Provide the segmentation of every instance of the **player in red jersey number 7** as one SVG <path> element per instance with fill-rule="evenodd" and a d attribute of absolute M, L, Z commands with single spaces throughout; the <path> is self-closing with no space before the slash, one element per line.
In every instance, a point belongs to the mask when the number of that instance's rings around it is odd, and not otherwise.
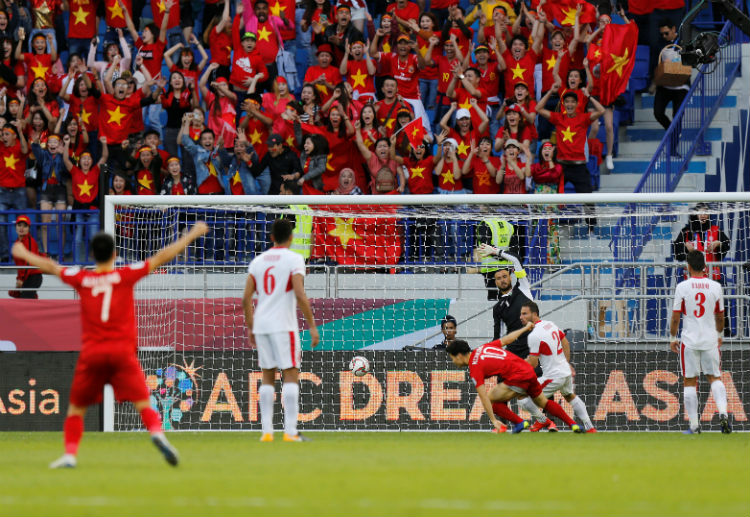
<path fill-rule="evenodd" d="M 497 419 L 495 415 L 510 421 L 514 424 L 513 433 L 517 433 L 529 428 L 530 422 L 522 419 L 507 407 L 507 402 L 514 398 L 528 395 L 537 406 L 550 415 L 558 418 L 570 426 L 575 433 L 583 433 L 582 428 L 564 412 L 561 406 L 552 400 L 546 398 L 538 381 L 534 370 L 529 363 L 512 353 L 507 351 L 503 347 L 534 327 L 530 321 L 525 327 L 512 332 L 500 339 L 485 344 L 473 350 L 469 346 L 467 342 L 462 340 L 456 340 L 445 348 L 455 366 L 469 367 L 469 375 L 474 384 L 483 407 L 494 427 L 500 432 L 504 432 L 505 426 Z M 488 392 L 484 384 L 486 377 L 500 376 L 503 380 Z"/>
<path fill-rule="evenodd" d="M 82 346 L 74 374 L 64 431 L 65 454 L 51 464 L 50 468 L 71 468 L 77 465 L 76 455 L 84 428 L 84 417 L 88 406 L 101 402 L 105 383 L 112 385 L 117 401 L 132 401 L 151 437 L 152 441 L 170 465 L 177 466 L 178 454 L 164 436 L 160 416 L 150 405 L 148 389 L 143 371 L 137 359 L 137 334 L 133 294 L 134 284 L 162 265 L 170 262 L 192 242 L 208 232 L 208 225 L 199 221 L 187 234 L 145 261 L 115 269 L 116 250 L 113 237 L 101 231 L 91 239 L 91 250 L 96 263 L 94 272 L 76 267 L 63 267 L 51 260 L 32 253 L 18 242 L 12 249 L 13 257 L 25 260 L 45 273 L 54 275 L 76 290 L 81 300 Z"/>

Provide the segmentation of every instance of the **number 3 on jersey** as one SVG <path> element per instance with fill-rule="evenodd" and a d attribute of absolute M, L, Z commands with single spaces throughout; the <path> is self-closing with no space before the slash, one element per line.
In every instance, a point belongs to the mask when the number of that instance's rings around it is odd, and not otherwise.
<path fill-rule="evenodd" d="M 271 295 L 275 288 L 275 282 L 276 284 L 275 278 L 271 272 L 271 270 L 276 266 L 270 266 L 265 272 L 263 276 L 263 286 L 265 294 Z"/>
<path fill-rule="evenodd" d="M 705 312 L 705 307 L 704 305 L 706 301 L 706 295 L 702 292 L 697 292 L 695 296 L 695 300 L 698 307 L 694 312 L 694 315 L 699 318 L 703 316 Z"/>
<path fill-rule="evenodd" d="M 113 290 L 113 286 L 110 284 L 99 284 L 92 287 L 91 292 L 92 296 L 96 297 L 100 294 L 103 294 L 102 304 L 101 309 L 101 313 L 100 317 L 102 322 L 107 322 L 109 319 L 111 302 Z"/>

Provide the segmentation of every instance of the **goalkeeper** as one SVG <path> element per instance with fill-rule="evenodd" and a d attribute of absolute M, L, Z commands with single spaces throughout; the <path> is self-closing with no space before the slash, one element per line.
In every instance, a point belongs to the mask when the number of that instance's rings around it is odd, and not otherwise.
<path fill-rule="evenodd" d="M 505 260 L 512 265 L 512 269 L 505 267 L 494 272 L 494 280 L 499 292 L 498 301 L 493 308 L 494 332 L 494 339 L 498 339 L 502 335 L 515 331 L 523 327 L 520 318 L 521 309 L 524 304 L 533 300 L 528 279 L 520 261 L 515 255 L 507 251 L 503 251 L 487 244 L 482 244 L 478 249 L 479 257 L 494 257 L 499 260 Z M 529 351 L 525 334 L 508 346 L 507 349 L 522 358 L 527 358 Z M 512 283 L 512 276 L 516 276 L 516 282 Z"/>
<path fill-rule="evenodd" d="M 508 250 L 520 257 L 524 256 L 520 251 L 520 240 L 517 232 L 519 228 L 514 227 L 514 225 L 504 219 L 497 217 L 483 219 L 476 227 L 476 241 L 478 246 L 475 250 L 475 260 L 481 263 L 479 271 L 484 277 L 488 301 L 497 301 L 499 294 L 494 278 L 496 271 L 503 267 L 507 267 L 512 264 L 506 260 L 498 258 L 494 255 L 482 256 L 480 250 L 482 244 L 487 244 L 499 250 L 503 249 Z"/>

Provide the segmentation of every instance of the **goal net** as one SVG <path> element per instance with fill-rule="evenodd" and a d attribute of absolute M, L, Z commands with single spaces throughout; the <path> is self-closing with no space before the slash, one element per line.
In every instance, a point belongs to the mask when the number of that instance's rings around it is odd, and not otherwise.
<path fill-rule="evenodd" d="M 474 251 L 481 243 L 492 243 L 520 257 L 542 316 L 565 330 L 572 349 L 576 393 L 583 398 L 595 426 L 601 430 L 676 430 L 686 428 L 678 355 L 669 352 L 668 339 L 674 287 L 684 276 L 685 245 L 678 238 L 685 226 L 705 220 L 699 238 L 688 239 L 687 246 L 711 246 L 709 275 L 723 283 L 727 321 L 721 353 L 730 414 L 736 430 L 750 429 L 750 310 L 746 262 L 750 257 L 750 198 L 745 194 L 685 194 L 648 195 L 592 194 L 581 195 L 333 196 L 106 196 L 105 228 L 116 235 L 117 253 L 125 263 L 144 259 L 171 242 L 197 220 L 207 221 L 212 231 L 189 247 L 186 252 L 139 283 L 136 292 L 140 360 L 144 366 L 153 406 L 160 411 L 167 430 L 260 430 L 258 391 L 261 379 L 256 352 L 249 346 L 241 302 L 250 260 L 270 246 L 270 226 L 278 217 L 295 220 L 293 249 L 307 259 L 306 288 L 321 335 L 321 344 L 312 351 L 304 319 L 300 316 L 302 347 L 300 428 L 306 430 L 490 430 L 466 370 L 456 369 L 439 345 L 443 339 L 440 322 L 447 314 L 457 319 L 457 336 L 477 347 L 505 331 L 493 321 L 493 307 L 498 303 L 493 271 L 510 265 L 480 259 Z M 105 430 L 139 430 L 140 422 L 131 405 L 117 405 L 105 398 Z M 717 422 L 716 407 L 706 382 L 699 382 L 700 416 L 705 430 Z M 355 378 L 347 365 L 356 354 L 368 358 L 372 372 Z M 276 425 L 281 426 L 282 407 L 276 403 Z M 572 416 L 572 408 L 556 396 Z"/>

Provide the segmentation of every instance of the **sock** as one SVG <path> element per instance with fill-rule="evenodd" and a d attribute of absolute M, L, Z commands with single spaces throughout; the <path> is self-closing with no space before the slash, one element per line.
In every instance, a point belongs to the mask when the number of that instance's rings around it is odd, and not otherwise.
<path fill-rule="evenodd" d="M 551 399 L 548 399 L 547 403 L 544 410 L 547 414 L 558 418 L 570 426 L 576 425 L 576 422 L 568 416 L 561 406 Z"/>
<path fill-rule="evenodd" d="M 527 397 L 518 401 L 519 406 L 529 412 L 533 419 L 542 424 L 544 424 L 548 420 L 546 416 L 541 412 L 536 404 L 528 397 Z"/>
<path fill-rule="evenodd" d="M 284 417 L 284 430 L 287 435 L 298 435 L 297 426 L 299 407 L 299 384 L 290 382 L 288 383 L 283 383 L 282 390 L 282 394 Z"/>
<path fill-rule="evenodd" d="M 273 433 L 273 417 L 274 395 L 274 386 L 269 384 L 262 384 L 259 389 L 259 394 L 261 414 L 262 431 L 264 434 Z"/>
<path fill-rule="evenodd" d="M 685 409 L 688 415 L 690 428 L 694 430 L 699 427 L 698 414 L 698 404 L 697 391 L 696 387 L 686 386 L 684 388 L 684 401 Z"/>
<path fill-rule="evenodd" d="M 64 422 L 64 445 L 66 454 L 76 455 L 83 432 L 84 426 L 82 417 L 77 415 L 71 415 L 66 418 Z"/>
<path fill-rule="evenodd" d="M 510 422 L 514 424 L 519 423 L 524 421 L 506 405 L 508 403 L 501 402 L 492 404 L 493 411 L 497 416 Z"/>
<path fill-rule="evenodd" d="M 711 389 L 718 411 L 720 415 L 727 416 L 727 399 L 726 390 L 725 386 L 721 380 L 715 380 L 711 385 Z"/>
<path fill-rule="evenodd" d="M 145 409 L 141 410 L 140 415 L 142 421 L 147 430 L 152 434 L 158 433 L 162 432 L 162 428 L 160 415 L 157 411 L 150 407 L 146 407 Z"/>
<path fill-rule="evenodd" d="M 580 397 L 576 396 L 571 402 L 574 412 L 576 416 L 583 424 L 585 430 L 591 429 L 594 427 L 591 421 L 584 402 L 582 401 Z"/>

